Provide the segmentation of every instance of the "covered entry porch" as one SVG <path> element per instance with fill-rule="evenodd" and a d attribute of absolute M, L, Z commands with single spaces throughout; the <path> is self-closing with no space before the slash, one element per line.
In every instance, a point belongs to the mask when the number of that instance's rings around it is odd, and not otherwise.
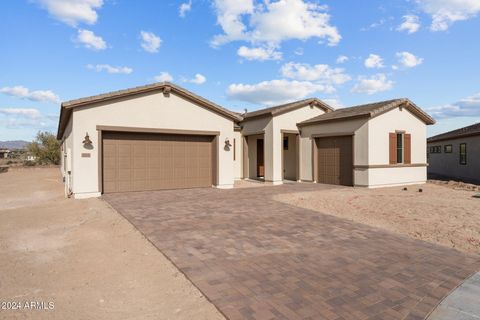
<path fill-rule="evenodd" d="M 292 181 L 300 181 L 300 137 L 298 131 L 290 130 L 279 130 L 278 134 L 267 134 L 263 132 L 247 135 L 243 137 L 243 179 L 251 179 L 280 184 L 285 180 Z"/>

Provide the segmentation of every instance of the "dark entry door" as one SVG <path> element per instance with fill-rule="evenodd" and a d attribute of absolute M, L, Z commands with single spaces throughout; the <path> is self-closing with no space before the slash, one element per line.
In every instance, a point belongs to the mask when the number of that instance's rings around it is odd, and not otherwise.
<path fill-rule="evenodd" d="M 257 177 L 264 177 L 264 140 L 262 139 L 257 139 Z"/>

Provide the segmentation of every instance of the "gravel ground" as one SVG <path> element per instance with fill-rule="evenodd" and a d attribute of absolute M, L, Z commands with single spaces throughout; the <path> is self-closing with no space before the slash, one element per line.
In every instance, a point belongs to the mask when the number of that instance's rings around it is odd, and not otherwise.
<path fill-rule="evenodd" d="M 355 188 L 346 188 L 324 191 L 299 193 L 277 196 L 276 199 L 283 202 L 348 219 L 412 237 L 454 248 L 464 252 L 480 254 L 480 199 L 472 197 L 478 192 L 465 190 L 459 190 L 452 186 L 431 183 L 419 186 L 409 186 L 407 192 L 401 187 L 373 189 Z M 423 192 L 418 192 L 419 188 L 423 188 Z"/>
<path fill-rule="evenodd" d="M 73 200 L 63 198 L 63 189 L 58 168 L 30 168 L 26 169 L 12 169 L 0 176 L 0 303 L 17 303 L 44 302 L 47 309 L 49 301 L 53 303 L 54 309 L 44 310 L 27 309 L 19 310 L 3 310 L 0 305 L 0 319 L 206 319 L 224 319 L 214 306 L 185 278 L 183 274 L 127 221 L 101 199 Z"/>

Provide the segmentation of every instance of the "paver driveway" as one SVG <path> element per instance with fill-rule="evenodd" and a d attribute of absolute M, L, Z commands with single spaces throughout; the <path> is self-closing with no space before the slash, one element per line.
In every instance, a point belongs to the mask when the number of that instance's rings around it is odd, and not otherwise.
<path fill-rule="evenodd" d="M 183 190 L 104 195 L 105 199 L 145 235 L 230 319 L 423 319 L 447 293 L 480 267 L 480 259 L 450 249 L 412 239 L 332 216 L 273 201 L 271 195 L 332 187 L 312 184 L 290 184 L 282 186 L 227 190 L 207 189 Z"/>

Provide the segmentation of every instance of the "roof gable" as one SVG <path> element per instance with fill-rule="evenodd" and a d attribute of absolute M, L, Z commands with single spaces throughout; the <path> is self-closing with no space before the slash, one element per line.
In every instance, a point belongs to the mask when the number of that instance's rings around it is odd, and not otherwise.
<path fill-rule="evenodd" d="M 319 99 L 315 98 L 311 98 L 276 106 L 258 110 L 252 112 L 248 112 L 243 115 L 244 121 L 249 119 L 267 116 L 275 116 L 295 110 L 306 106 L 311 105 L 319 108 L 327 112 L 332 112 L 334 109 Z"/>
<path fill-rule="evenodd" d="M 106 93 L 88 97 L 68 101 L 61 103 L 60 120 L 57 135 L 57 139 L 61 139 L 73 109 L 84 106 L 92 105 L 97 103 L 104 102 L 113 101 L 120 98 L 131 97 L 145 93 L 163 92 L 167 97 L 171 92 L 185 99 L 202 106 L 214 112 L 224 116 L 234 121 L 238 121 L 242 120 L 242 116 L 208 100 L 172 83 L 166 82 L 161 82 L 133 88 Z"/>
<path fill-rule="evenodd" d="M 362 105 L 346 108 L 338 109 L 332 112 L 324 114 L 302 122 L 297 125 L 302 126 L 313 124 L 330 121 L 334 121 L 347 120 L 357 118 L 373 118 L 398 107 L 404 107 L 428 125 L 435 123 L 435 120 L 412 102 L 408 99 L 404 98 L 402 99 L 397 99 L 378 102 Z"/>

